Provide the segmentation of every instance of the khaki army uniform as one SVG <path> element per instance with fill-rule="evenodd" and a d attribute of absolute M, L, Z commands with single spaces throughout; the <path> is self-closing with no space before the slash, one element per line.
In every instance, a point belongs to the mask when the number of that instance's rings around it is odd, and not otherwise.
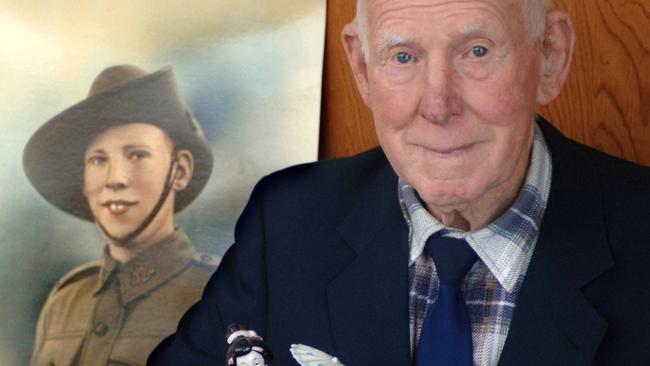
<path fill-rule="evenodd" d="M 103 260 L 89 263 L 73 270 L 58 281 L 45 303 L 38 323 L 36 341 L 32 362 L 33 366 L 66 365 L 144 365 L 148 354 L 168 335 L 174 332 L 178 322 L 185 311 L 199 299 L 205 284 L 216 268 L 219 258 L 215 256 L 197 253 L 182 230 L 178 229 L 174 233 L 124 264 L 120 264 L 111 258 L 106 251 Z"/>

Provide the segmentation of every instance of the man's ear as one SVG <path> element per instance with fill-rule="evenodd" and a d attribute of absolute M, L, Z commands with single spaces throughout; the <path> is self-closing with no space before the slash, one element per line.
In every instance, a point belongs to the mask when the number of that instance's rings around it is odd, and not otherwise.
<path fill-rule="evenodd" d="M 360 94 L 367 106 L 368 104 L 368 89 L 367 62 L 362 49 L 362 44 L 355 21 L 345 26 L 342 31 L 342 43 Z"/>
<path fill-rule="evenodd" d="M 546 28 L 541 47 L 543 56 L 541 67 L 541 77 L 537 92 L 537 100 L 538 104 L 545 105 L 554 100 L 559 94 L 569 72 L 575 41 L 575 34 L 572 22 L 568 13 L 561 11 L 550 11 L 546 17 Z"/>
<path fill-rule="evenodd" d="M 175 169 L 173 173 L 173 178 L 172 189 L 175 191 L 180 191 L 186 188 L 192 178 L 193 170 L 193 157 L 192 153 L 188 150 L 180 150 L 176 152 L 176 157 L 177 161 Z"/>

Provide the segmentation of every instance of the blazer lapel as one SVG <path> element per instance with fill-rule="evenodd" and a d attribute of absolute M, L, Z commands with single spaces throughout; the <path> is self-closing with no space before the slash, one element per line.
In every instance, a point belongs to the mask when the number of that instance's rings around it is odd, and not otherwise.
<path fill-rule="evenodd" d="M 543 220 L 537 245 L 517 301 L 513 319 L 499 365 L 590 365 L 606 331 L 607 323 L 583 296 L 581 289 L 614 264 L 608 245 L 597 176 L 588 158 L 544 120 L 539 123 L 551 150 L 553 165 L 552 182 L 548 205 Z"/>
<path fill-rule="evenodd" d="M 339 233 L 357 255 L 341 274 L 332 280 L 327 291 L 332 334 L 337 355 L 344 364 L 355 365 L 383 364 L 388 365 L 406 365 L 410 364 L 408 300 L 408 228 L 402 216 L 397 193 L 397 178 L 387 162 L 371 185 L 361 193 L 357 203 L 338 228 Z"/>

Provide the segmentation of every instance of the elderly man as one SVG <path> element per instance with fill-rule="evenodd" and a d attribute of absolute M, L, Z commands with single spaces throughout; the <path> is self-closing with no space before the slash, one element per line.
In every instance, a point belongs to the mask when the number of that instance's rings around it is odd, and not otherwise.
<path fill-rule="evenodd" d="M 343 29 L 343 41 L 361 96 L 372 111 L 381 147 L 350 158 L 296 167 L 268 176 L 257 185 L 236 229 L 236 240 L 200 301 L 183 317 L 176 334 L 161 344 L 149 359 L 151 365 L 214 365 L 224 358 L 225 343 L 215 341 L 229 323 L 244 323 L 265 337 L 279 365 L 292 365 L 288 349 L 291 343 L 304 343 L 338 357 L 345 365 L 617 365 L 650 364 L 650 296 L 648 292 L 650 243 L 650 170 L 605 155 L 567 139 L 535 113 L 536 105 L 550 103 L 559 93 L 568 72 L 574 41 L 573 26 L 566 12 L 548 11 L 547 0 L 360 0 L 356 20 Z"/>

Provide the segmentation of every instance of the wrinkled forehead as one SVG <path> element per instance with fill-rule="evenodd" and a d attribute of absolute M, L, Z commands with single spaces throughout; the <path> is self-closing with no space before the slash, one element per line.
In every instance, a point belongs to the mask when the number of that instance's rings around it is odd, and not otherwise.
<path fill-rule="evenodd" d="M 375 33 L 385 29 L 395 28 L 402 24 L 416 24 L 422 28 L 438 28 L 453 27 L 455 31 L 470 32 L 479 30 L 485 27 L 501 27 L 507 30 L 523 22 L 522 13 L 519 9 L 519 0 L 513 0 L 377 0 L 366 0 L 365 12 L 370 31 Z"/>

